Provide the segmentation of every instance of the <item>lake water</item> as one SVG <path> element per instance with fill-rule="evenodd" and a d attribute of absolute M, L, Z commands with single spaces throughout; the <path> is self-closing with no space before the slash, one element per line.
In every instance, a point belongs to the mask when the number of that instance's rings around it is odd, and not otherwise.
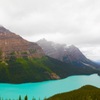
<path fill-rule="evenodd" d="M 32 100 L 32 97 L 38 98 L 35 100 L 38 100 L 40 96 L 41 100 L 43 100 L 44 97 L 49 97 L 55 94 L 69 91 L 80 88 L 81 86 L 86 85 L 93 85 L 99 87 L 100 87 L 100 76 L 96 75 L 98 74 L 94 74 L 89 76 L 81 75 L 77 76 L 73 76 L 60 80 L 50 81 L 40 82 L 34 83 L 20 84 L 14 85 L 16 84 L 0 84 L 0 97 L 6 98 L 17 99 L 19 96 L 20 94 L 23 98 L 26 94 L 27 96 L 28 94 L 29 100 Z"/>

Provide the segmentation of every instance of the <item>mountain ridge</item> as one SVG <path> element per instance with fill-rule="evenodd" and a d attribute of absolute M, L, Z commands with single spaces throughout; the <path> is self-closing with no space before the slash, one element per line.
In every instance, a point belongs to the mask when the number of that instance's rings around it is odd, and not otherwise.
<path fill-rule="evenodd" d="M 59 60 L 63 62 L 67 63 L 71 62 L 70 63 L 76 66 L 84 66 L 93 67 L 95 70 L 95 68 L 99 68 L 100 66 L 98 65 L 94 62 L 85 57 L 85 55 L 79 50 L 80 49 L 73 45 L 68 46 L 65 44 L 61 44 L 55 43 L 51 41 L 47 41 L 46 39 L 42 39 L 38 41 L 37 42 L 39 46 L 41 46 L 45 53 L 47 55 L 51 57 Z"/>
<path fill-rule="evenodd" d="M 68 77 L 72 75 L 88 75 L 96 73 L 100 74 L 100 71 L 91 67 L 89 67 L 83 64 L 84 65 L 75 66 L 78 65 L 70 62 L 65 63 L 57 59 L 52 58 L 48 56 L 46 56 L 43 50 L 37 43 L 31 42 L 28 41 L 24 39 L 20 36 L 15 34 L 16 33 L 11 32 L 5 28 L 3 27 L 0 29 L 2 30 L 0 33 L 0 83 L 19 83 L 34 82 L 38 82 L 42 81 L 51 80 L 60 79 Z M 59 45 L 56 46 L 62 51 L 62 48 L 59 47 Z M 64 46 L 63 44 L 62 47 Z M 51 50 L 52 52 L 52 49 Z"/>

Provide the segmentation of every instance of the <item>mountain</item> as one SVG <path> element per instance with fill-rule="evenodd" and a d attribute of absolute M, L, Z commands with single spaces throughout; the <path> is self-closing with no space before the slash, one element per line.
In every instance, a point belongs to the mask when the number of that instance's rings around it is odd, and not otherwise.
<path fill-rule="evenodd" d="M 45 63 L 48 63 L 48 58 L 46 57 L 41 47 L 36 44 L 37 43 L 30 42 L 26 40 L 12 32 L 2 26 L 0 26 L 0 82 L 7 83 L 20 83 L 27 82 L 40 81 L 52 79 L 56 79 L 60 78 L 49 68 L 48 69 L 48 64 Z M 54 66 L 56 66 L 55 63 Z"/>
<path fill-rule="evenodd" d="M 51 80 L 65 78 L 72 75 L 89 75 L 95 73 L 100 74 L 100 71 L 96 69 L 93 67 L 88 67 L 83 65 L 83 67 L 79 67 L 74 64 L 73 64 L 70 62 L 63 62 L 57 59 L 52 58 L 48 56 L 46 56 L 43 50 L 37 43 L 31 42 L 28 41 L 24 39 L 20 36 L 10 31 L 4 27 L 2 26 L 0 26 L 0 82 L 3 83 L 18 83 L 35 82 L 49 80 Z M 62 48 L 59 49 L 62 50 Z"/>
<path fill-rule="evenodd" d="M 15 35 L 17 34 L 11 32 L 3 27 L 0 27 L 0 58 L 4 59 L 2 60 L 8 59 L 13 56 L 16 56 L 17 58 L 22 57 L 26 57 L 24 56 L 29 57 L 33 57 L 31 58 L 35 57 L 37 58 L 38 56 L 38 58 L 43 56 L 44 54 L 44 53 L 40 46 L 39 47 L 36 43 L 30 42 L 29 42 L 25 40 L 21 37 L 19 35 Z"/>
<path fill-rule="evenodd" d="M 73 45 L 69 46 L 67 46 L 64 44 L 60 44 L 45 40 L 46 39 L 42 39 L 40 40 L 36 43 L 39 43 L 37 44 L 41 46 L 45 53 L 47 55 L 53 58 L 66 62 L 70 62 L 79 61 L 77 62 L 82 61 L 83 61 L 83 62 L 87 60 L 87 59 L 78 48 Z"/>
<path fill-rule="evenodd" d="M 87 86 L 84 86 L 79 89 L 69 92 L 58 94 L 51 97 L 45 100 L 100 100 L 100 89 L 96 87 L 89 85 L 85 85 Z"/>
<path fill-rule="evenodd" d="M 100 71 L 100 66 L 94 62 L 86 58 L 78 48 L 73 45 L 69 46 L 67 46 L 64 44 L 60 44 L 45 40 L 46 39 L 42 39 L 38 41 L 37 42 L 39 46 L 41 46 L 45 53 L 47 55 L 55 59 L 57 59 L 63 62 L 67 63 L 71 63 L 72 65 L 80 67 L 80 66 L 85 68 L 86 67 L 91 67 L 95 69 L 99 69 Z"/>
<path fill-rule="evenodd" d="M 63 61 L 63 59 L 62 54 L 63 56 L 66 50 L 65 47 L 66 49 L 66 45 L 64 44 L 57 44 L 53 42 L 45 40 L 46 39 L 42 39 L 38 41 L 37 40 L 37 44 L 42 47 L 43 51 L 44 49 L 45 54 L 53 58 Z"/>

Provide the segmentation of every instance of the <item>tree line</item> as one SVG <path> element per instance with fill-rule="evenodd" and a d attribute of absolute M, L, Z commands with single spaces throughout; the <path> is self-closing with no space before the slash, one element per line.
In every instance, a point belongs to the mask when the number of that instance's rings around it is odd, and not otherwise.
<path fill-rule="evenodd" d="M 14 99 L 8 98 L 10 99 L 5 99 L 0 97 L 0 100 L 29 100 L 28 96 L 26 95 L 23 99 L 20 95 L 18 99 Z M 40 99 L 37 99 L 33 97 L 32 100 L 41 100 L 43 99 L 38 98 Z M 45 98 L 44 98 L 43 100 L 48 100 Z"/>

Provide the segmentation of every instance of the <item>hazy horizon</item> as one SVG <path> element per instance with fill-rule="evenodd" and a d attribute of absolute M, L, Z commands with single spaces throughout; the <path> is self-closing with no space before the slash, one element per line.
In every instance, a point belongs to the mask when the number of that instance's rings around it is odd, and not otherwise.
<path fill-rule="evenodd" d="M 30 41 L 36 42 L 37 41 L 40 39 L 44 38 L 50 41 L 52 41 L 58 43 L 66 43 L 64 44 L 70 45 L 72 44 L 78 47 L 86 56 L 88 58 L 92 60 L 100 60 L 100 53 L 99 55 L 100 47 L 100 27 L 100 1 L 98 0 L 8 0 L 10 1 L 4 0 L 0 0 L 0 14 L 1 12 L 0 21 L 0 26 L 2 25 L 6 28 L 15 33 Z"/>

